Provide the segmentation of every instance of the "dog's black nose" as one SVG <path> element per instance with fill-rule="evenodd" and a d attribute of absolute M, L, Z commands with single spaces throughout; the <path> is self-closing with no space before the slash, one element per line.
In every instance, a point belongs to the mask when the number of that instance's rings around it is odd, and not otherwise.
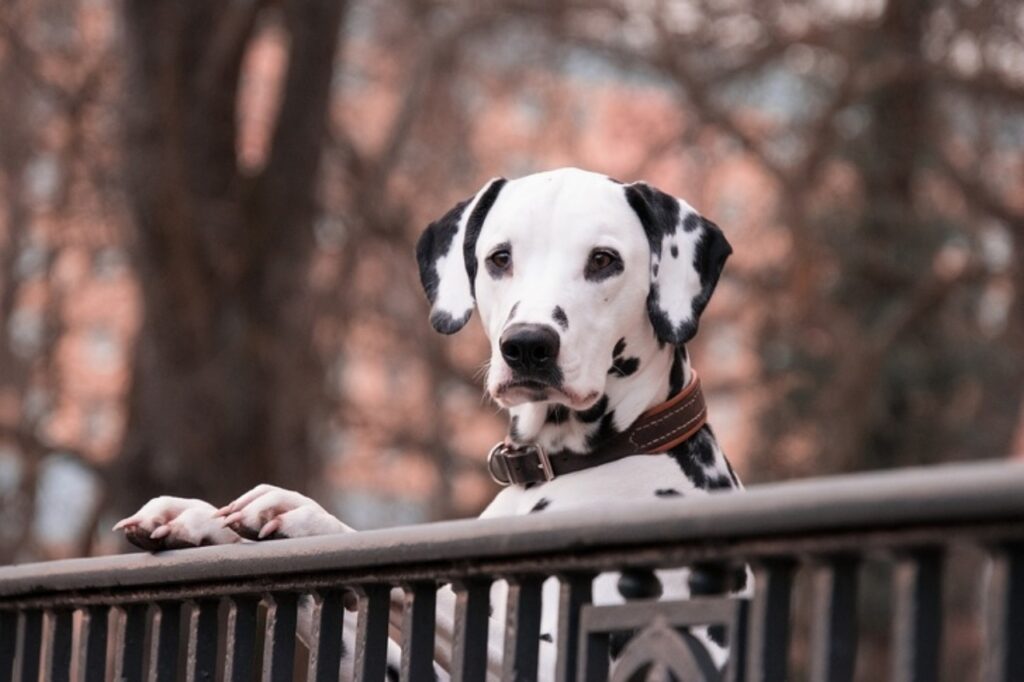
<path fill-rule="evenodd" d="M 560 346 L 559 335 L 551 326 L 537 324 L 517 324 L 509 326 L 500 339 L 500 349 L 503 357 L 510 368 L 514 370 L 528 373 L 549 369 L 556 362 Z"/>

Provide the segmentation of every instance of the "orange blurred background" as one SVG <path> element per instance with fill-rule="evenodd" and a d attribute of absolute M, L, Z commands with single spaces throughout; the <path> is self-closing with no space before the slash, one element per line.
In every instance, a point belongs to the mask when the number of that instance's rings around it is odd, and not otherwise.
<path fill-rule="evenodd" d="M 809 3 L 755 2 L 305 2 L 145 0 L 10 0 L 0 16 L 0 563 L 117 551 L 111 522 L 157 491 L 227 502 L 256 480 L 302 488 L 357 529 L 477 514 L 496 491 L 481 466 L 487 450 L 504 434 L 505 420 L 481 394 L 486 342 L 476 321 L 455 338 L 431 332 L 411 250 L 422 228 L 494 175 L 515 176 L 568 164 L 651 184 L 685 199 L 723 227 L 735 250 L 690 354 L 707 387 L 712 425 L 745 482 L 1024 453 L 1024 10 L 1014 2 Z"/>

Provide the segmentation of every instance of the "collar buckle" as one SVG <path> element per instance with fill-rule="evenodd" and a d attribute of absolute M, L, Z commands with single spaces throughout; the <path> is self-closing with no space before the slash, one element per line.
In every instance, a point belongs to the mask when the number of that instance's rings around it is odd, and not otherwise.
<path fill-rule="evenodd" d="M 549 456 L 541 446 L 536 444 L 516 445 L 502 441 L 496 444 L 489 453 L 487 459 L 488 473 L 495 482 L 503 486 L 553 480 L 555 476 Z"/>

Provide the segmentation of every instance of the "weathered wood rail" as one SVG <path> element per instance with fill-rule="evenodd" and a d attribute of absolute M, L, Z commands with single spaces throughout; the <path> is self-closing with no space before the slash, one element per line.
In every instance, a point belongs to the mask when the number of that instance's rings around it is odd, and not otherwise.
<path fill-rule="evenodd" d="M 982 551 L 989 567 L 965 588 L 983 591 L 984 622 L 979 622 L 984 680 L 1024 680 L 1024 465 L 984 463 L 855 475 L 755 487 L 744 492 L 504 519 L 459 521 L 336 536 L 12 566 L 0 569 L 0 680 L 161 680 L 338 679 L 345 606 L 357 610 L 355 672 L 357 679 L 384 680 L 391 588 L 406 589 L 401 678 L 416 681 L 432 677 L 435 592 L 442 583 L 456 587 L 455 638 L 451 664 L 454 680 L 484 678 L 490 583 L 509 580 L 503 678 L 536 679 L 543 581 L 553 576 L 561 583 L 555 670 L 539 673 L 559 680 L 674 679 L 787 680 L 798 676 L 828 682 L 852 680 L 858 645 L 857 608 L 860 565 L 868 559 L 890 564 L 892 610 L 888 664 L 892 680 L 939 679 L 943 632 L 943 569 L 950 549 L 964 544 Z M 800 671 L 792 671 L 790 647 L 795 575 L 811 572 L 809 650 Z M 676 602 L 645 599 L 643 580 L 653 568 L 690 567 L 694 598 Z M 711 625 L 725 630 L 732 649 L 725 670 L 714 670 L 688 628 Z M 307 670 L 294 670 L 297 605 L 303 595 L 314 595 L 314 625 Z M 630 600 L 610 607 L 591 604 L 592 577 L 605 571 L 626 571 L 619 587 Z M 755 590 L 751 599 L 730 597 L 723 577 L 746 564 L 754 570 Z"/>

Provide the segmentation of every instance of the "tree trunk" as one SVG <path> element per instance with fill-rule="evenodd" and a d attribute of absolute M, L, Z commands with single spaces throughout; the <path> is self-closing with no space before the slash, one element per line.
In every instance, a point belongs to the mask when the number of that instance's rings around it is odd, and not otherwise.
<path fill-rule="evenodd" d="M 251 41 L 259 14 L 270 10 L 262 3 L 191 0 L 130 0 L 124 5 L 130 62 L 126 128 L 128 181 L 135 231 L 133 257 L 142 292 L 144 319 L 138 340 L 125 446 L 119 462 L 121 489 L 114 498 L 121 511 L 130 511 L 158 493 L 199 496 L 221 504 L 259 482 L 303 488 L 317 466 L 310 425 L 321 406 L 322 368 L 312 343 L 312 311 L 306 283 L 312 252 L 319 156 L 325 140 L 330 85 L 344 3 L 336 0 L 290 0 L 280 6 L 282 24 L 290 36 L 288 70 L 265 168 L 254 174 L 241 172 L 236 153 L 236 106 L 242 58 Z"/>

